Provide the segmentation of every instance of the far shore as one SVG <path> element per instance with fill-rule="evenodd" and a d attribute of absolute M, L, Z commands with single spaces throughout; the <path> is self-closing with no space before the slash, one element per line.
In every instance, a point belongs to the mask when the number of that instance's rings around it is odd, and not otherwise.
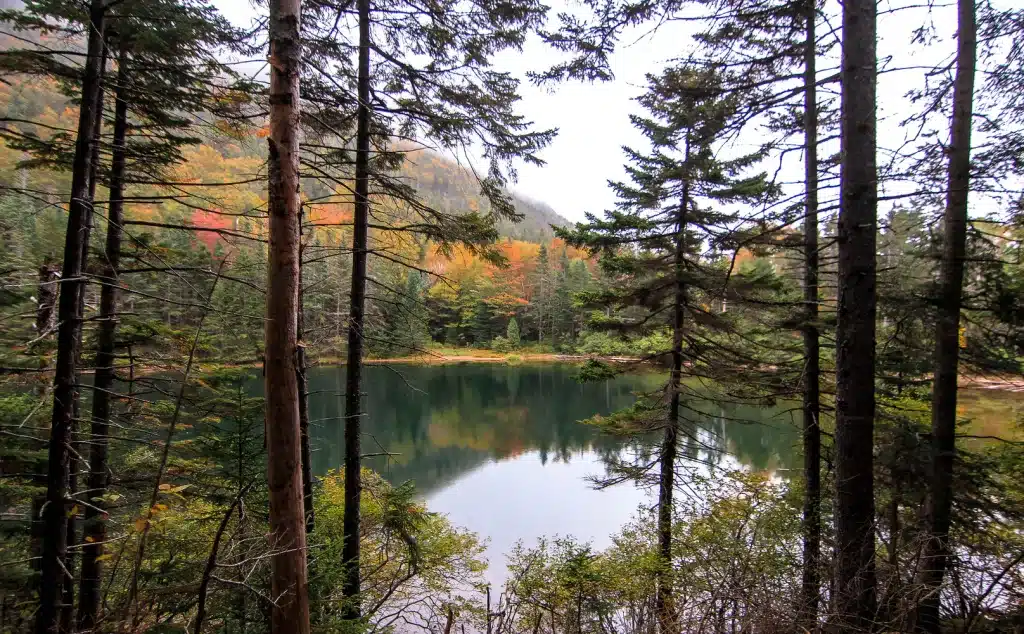
<path fill-rule="evenodd" d="M 447 349 L 400 357 L 378 358 L 366 358 L 364 364 L 413 364 L 436 365 L 467 363 L 577 363 L 596 358 L 611 363 L 641 363 L 642 359 L 623 356 L 603 356 L 541 352 L 519 352 L 501 353 L 485 349 Z"/>

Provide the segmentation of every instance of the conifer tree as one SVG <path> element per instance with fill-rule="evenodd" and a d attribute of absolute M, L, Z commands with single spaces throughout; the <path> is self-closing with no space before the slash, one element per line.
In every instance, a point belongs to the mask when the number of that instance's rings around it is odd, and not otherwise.
<path fill-rule="evenodd" d="M 872 629 L 876 614 L 874 461 L 876 290 L 877 191 L 876 144 L 876 4 L 871 0 L 848 0 L 843 6 L 841 163 L 840 206 L 838 224 L 838 296 L 836 346 L 836 449 L 835 470 L 836 492 L 836 539 L 835 616 L 837 627 L 866 631 Z"/>
<path fill-rule="evenodd" d="M 90 503 L 86 506 L 77 620 L 81 630 L 93 628 L 99 616 L 102 567 L 106 530 L 103 508 L 108 478 L 108 445 L 114 393 L 120 287 L 119 269 L 124 237 L 126 181 L 143 178 L 162 179 L 168 168 L 181 160 L 181 148 L 195 140 L 187 134 L 194 122 L 180 112 L 217 111 L 218 81 L 228 82 L 234 74 L 213 55 L 237 40 L 238 34 L 210 7 L 201 2 L 170 0 L 145 0 L 107 16 L 113 36 L 107 40 L 117 55 L 117 76 L 111 83 L 114 94 L 113 133 L 110 148 L 105 246 L 100 261 L 99 331 L 97 335 L 90 429 L 88 492 Z M 135 135 L 129 134 L 129 107 L 134 117 Z"/>
<path fill-rule="evenodd" d="M 537 334 L 538 342 L 543 343 L 545 339 L 545 326 L 546 320 L 550 320 L 551 310 L 551 274 L 548 248 L 546 244 L 541 244 L 537 258 L 537 263 L 533 275 L 532 283 L 535 290 L 529 309 Z"/>
<path fill-rule="evenodd" d="M 719 372 L 723 367 L 708 368 L 710 338 L 699 333 L 708 327 L 729 329 L 727 323 L 711 317 L 700 305 L 725 287 L 726 272 L 700 257 L 705 240 L 718 249 L 727 249 L 742 237 L 731 228 L 736 219 L 736 206 L 768 200 L 776 193 L 764 174 L 746 175 L 764 155 L 760 152 L 725 159 L 716 144 L 743 115 L 748 104 L 737 93 L 726 90 L 728 74 L 719 68 L 673 67 L 657 77 L 649 77 L 650 87 L 639 101 L 649 114 L 632 116 L 633 123 L 651 143 L 651 153 L 627 149 L 629 183 L 611 183 L 620 200 L 617 210 L 607 212 L 604 220 L 588 214 L 588 222 L 571 231 L 560 232 L 570 243 L 600 254 L 602 267 L 621 281 L 615 287 L 590 295 L 588 300 L 617 309 L 617 313 L 596 325 L 623 330 L 650 328 L 654 324 L 667 324 L 672 333 L 671 347 L 657 355 L 669 358 L 670 376 L 664 390 L 634 407 L 608 418 L 604 426 L 614 432 L 635 435 L 660 434 L 662 439 L 654 460 L 640 465 L 613 461 L 611 482 L 621 478 L 644 479 L 656 469 L 659 494 L 657 528 L 660 562 L 657 574 L 656 614 L 661 632 L 679 631 L 674 614 L 671 573 L 673 502 L 679 445 L 686 417 L 684 372 Z M 602 376 L 608 370 L 591 368 Z M 631 314 L 623 309 L 641 309 Z M 729 358 L 716 359 L 726 365 Z"/>
<path fill-rule="evenodd" d="M 917 628 L 921 631 L 936 634 L 940 631 L 939 612 L 941 586 L 950 552 L 948 540 L 952 514 L 954 461 L 956 453 L 956 433 L 961 311 L 965 263 L 971 164 L 971 142 L 977 38 L 975 0 L 958 0 L 958 22 L 956 72 L 953 88 L 948 174 L 939 283 L 940 289 L 935 338 L 935 366 L 932 396 L 932 444 L 931 477 L 925 517 L 929 524 L 921 567 L 922 597 L 915 616 Z"/>
<path fill-rule="evenodd" d="M 521 334 L 519 325 L 515 317 L 512 317 L 507 325 L 506 334 L 508 341 L 513 349 L 517 349 L 521 344 Z"/>
<path fill-rule="evenodd" d="M 297 317 L 299 308 L 300 227 L 299 137 L 301 44 L 300 39 L 301 0 L 271 0 L 269 24 L 270 46 L 270 132 L 268 137 L 269 171 L 268 193 L 269 237 L 265 339 L 265 382 L 271 546 L 274 550 L 272 557 L 271 590 L 275 600 L 271 609 L 272 631 L 310 632 L 306 540 L 299 409 Z"/>
<path fill-rule="evenodd" d="M 46 503 L 44 507 L 40 603 L 36 616 L 36 633 L 41 634 L 58 631 L 60 626 L 60 606 L 66 585 L 71 583 L 63 569 L 67 554 L 68 504 L 73 417 L 73 403 L 76 398 L 76 353 L 81 331 L 81 322 L 77 314 L 79 299 L 84 290 L 82 263 L 86 249 L 87 219 L 93 202 L 89 196 L 89 180 L 94 155 L 93 148 L 99 115 L 97 111 L 100 89 L 101 62 L 103 58 L 105 7 L 103 0 L 93 0 L 89 8 L 87 49 L 83 73 L 77 134 L 72 171 L 72 183 L 57 314 L 58 325 L 57 356 L 55 367 L 51 429 L 48 447 Z"/>
<path fill-rule="evenodd" d="M 539 24 L 546 9 L 534 0 L 523 0 L 499 6 L 484 2 L 426 8 L 412 1 L 379 7 L 368 0 L 351 3 L 324 1 L 311 3 L 304 35 L 311 52 L 304 71 L 311 76 L 308 101 L 321 105 L 306 126 L 324 135 L 354 134 L 354 161 L 351 147 L 314 148 L 319 176 L 343 186 L 354 209 L 345 402 L 345 545 L 342 556 L 346 568 L 345 593 L 349 620 L 360 618 L 359 574 L 360 459 L 362 359 L 368 330 L 365 317 L 369 269 L 376 258 L 417 269 L 416 258 L 403 255 L 374 240 L 371 230 L 418 235 L 446 255 L 458 244 L 495 262 L 501 258 L 493 246 L 497 220 L 519 218 L 504 187 L 512 172 L 509 168 L 515 159 L 541 164 L 534 154 L 551 140 L 553 131 L 537 131 L 515 111 L 518 80 L 491 68 L 492 56 L 502 50 L 521 47 L 528 33 Z M 480 190 L 489 207 L 486 213 L 449 213 L 429 205 L 411 185 L 396 177 L 395 170 L 426 143 L 460 155 L 477 143 L 487 162 L 486 176 L 479 180 Z M 401 212 L 394 215 L 377 202 L 385 196 L 397 202 Z M 341 20 L 349 20 L 354 29 L 337 28 Z M 396 144 L 395 139 L 410 139 L 412 146 Z M 354 179 L 354 189 L 344 178 Z"/>

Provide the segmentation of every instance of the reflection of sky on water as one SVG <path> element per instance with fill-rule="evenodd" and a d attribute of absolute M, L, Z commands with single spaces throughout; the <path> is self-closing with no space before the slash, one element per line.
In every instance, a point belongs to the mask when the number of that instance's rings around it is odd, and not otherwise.
<path fill-rule="evenodd" d="M 639 505 L 651 499 L 647 493 L 628 483 L 596 491 L 586 477 L 605 472 L 599 456 L 593 452 L 582 451 L 573 455 L 568 462 L 542 462 L 538 452 L 532 452 L 499 462 L 490 462 L 466 474 L 445 488 L 428 497 L 427 504 L 431 510 L 447 515 L 452 522 L 489 538 L 486 555 L 490 565 L 486 578 L 497 588 L 506 577 L 505 558 L 519 539 L 527 546 L 535 544 L 538 538 L 571 535 L 582 541 L 590 541 L 598 550 L 611 544 L 611 535 L 634 516 Z"/>

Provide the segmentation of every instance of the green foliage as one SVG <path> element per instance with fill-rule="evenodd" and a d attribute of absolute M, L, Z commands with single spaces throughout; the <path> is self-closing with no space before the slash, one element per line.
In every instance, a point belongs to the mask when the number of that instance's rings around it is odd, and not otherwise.
<path fill-rule="evenodd" d="M 509 320 L 506 331 L 507 340 L 512 349 L 517 349 L 521 344 L 521 337 L 518 323 L 514 317 Z"/>
<path fill-rule="evenodd" d="M 499 353 L 508 353 L 515 349 L 515 347 L 509 339 L 498 334 L 491 342 L 491 349 Z"/>
<path fill-rule="evenodd" d="M 742 631 L 764 624 L 791 623 L 793 597 L 788 589 L 795 588 L 799 573 L 800 530 L 796 495 L 787 487 L 758 474 L 716 472 L 713 478 L 700 477 L 691 483 L 702 499 L 678 510 L 673 531 L 679 536 L 673 551 L 671 580 L 679 621 L 700 632 L 699 623 L 713 624 L 707 631 Z M 542 540 L 534 547 L 517 546 L 510 556 L 510 577 L 505 587 L 502 609 L 514 615 L 515 625 L 520 631 L 602 633 L 612 626 L 616 631 L 641 632 L 653 617 L 653 598 L 659 565 L 654 517 L 645 512 L 613 537 L 613 545 L 602 552 L 569 538 Z"/>
<path fill-rule="evenodd" d="M 485 564 L 481 559 L 483 546 L 475 535 L 451 525 L 443 516 L 431 513 L 418 501 L 410 482 L 393 488 L 377 474 L 363 470 L 362 516 L 364 593 L 362 600 L 366 616 L 371 619 L 406 610 L 415 605 L 422 605 L 425 609 L 407 611 L 405 616 L 423 627 L 450 607 L 469 616 L 480 607 L 473 588 L 480 585 Z M 343 571 L 342 560 L 344 493 L 342 475 L 331 473 L 323 478 L 316 499 L 317 528 L 312 537 L 311 548 L 317 553 L 314 562 L 316 574 L 311 580 L 311 594 L 317 598 L 314 622 L 329 631 L 341 626 L 340 590 Z"/>

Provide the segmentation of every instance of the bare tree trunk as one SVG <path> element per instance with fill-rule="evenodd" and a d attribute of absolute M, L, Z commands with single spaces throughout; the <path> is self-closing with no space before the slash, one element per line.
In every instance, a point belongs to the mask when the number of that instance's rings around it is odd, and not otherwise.
<path fill-rule="evenodd" d="M 124 174 L 126 157 L 127 107 L 125 96 L 129 79 L 127 54 L 123 49 L 120 55 L 116 92 L 105 250 L 100 297 L 99 324 L 91 419 L 88 489 L 92 503 L 85 511 L 84 536 L 78 610 L 78 629 L 88 631 L 93 629 L 99 617 L 102 565 L 98 558 L 103 554 L 106 537 L 106 522 L 104 518 L 102 497 L 108 485 L 108 468 L 107 463 L 112 394 L 115 378 L 115 344 L 119 295 L 118 276 L 122 239 Z"/>
<path fill-rule="evenodd" d="M 305 352 L 304 333 L 304 301 L 302 261 L 304 249 L 302 242 L 302 214 L 300 208 L 299 225 L 299 256 L 297 326 L 297 359 L 296 376 L 299 394 L 299 418 L 301 438 L 301 448 L 303 495 L 305 522 L 307 535 L 314 530 L 315 522 L 313 499 L 313 479 L 311 465 L 311 456 L 309 426 L 307 363 Z"/>
<path fill-rule="evenodd" d="M 874 0 L 847 0 L 843 6 L 841 164 L 840 205 L 838 235 L 838 304 L 836 374 L 836 552 L 837 559 L 836 616 L 839 626 L 849 631 L 870 631 L 876 614 L 876 597 L 874 527 L 873 430 L 875 407 L 874 380 L 875 356 L 877 183 L 876 154 L 876 5 Z"/>
<path fill-rule="evenodd" d="M 56 306 L 59 290 L 60 268 L 47 257 L 38 270 L 37 303 L 35 325 L 37 343 L 45 340 L 56 327 Z M 33 496 L 30 511 L 30 554 L 32 558 L 31 565 L 32 570 L 37 573 L 41 572 L 43 535 L 45 528 L 41 515 L 46 499 L 45 494 L 46 476 L 40 473 L 41 461 L 33 467 L 35 485 L 44 491 Z M 47 355 L 41 355 L 39 361 L 40 370 L 47 366 Z M 33 576 L 32 590 L 38 591 L 39 574 Z M 39 386 L 39 399 L 45 399 L 47 395 L 47 388 Z"/>
<path fill-rule="evenodd" d="M 669 380 L 670 402 L 668 417 L 661 449 L 658 512 L 658 543 L 660 559 L 658 570 L 656 602 L 657 617 L 661 634 L 668 634 L 677 631 L 672 588 L 672 534 L 674 482 L 680 412 L 680 395 L 683 360 L 683 333 L 686 299 L 686 291 L 684 278 L 685 238 L 689 200 L 689 183 L 685 182 L 679 211 L 676 231 L 673 273 L 675 290 L 673 312 L 672 367 Z"/>
<path fill-rule="evenodd" d="M 343 530 L 343 556 L 344 572 L 343 595 L 346 600 L 344 611 L 346 619 L 360 618 L 360 543 L 361 459 L 360 451 L 361 417 L 361 389 L 363 337 L 368 245 L 370 120 L 370 9 L 369 0 L 358 0 L 359 30 L 358 89 L 353 249 L 345 397 L 345 480 Z"/>
<path fill-rule="evenodd" d="M 88 276 L 89 247 L 95 218 L 94 207 L 103 119 L 104 97 L 103 92 L 107 58 L 107 46 L 102 48 L 98 89 L 94 111 L 96 118 L 91 154 L 88 195 L 89 202 L 84 227 L 80 267 L 83 277 Z M 73 451 L 69 458 L 68 496 L 73 499 L 78 491 L 79 456 L 84 452 L 82 443 L 73 441 L 79 434 L 79 422 L 81 418 L 81 362 L 83 333 L 80 325 L 76 338 L 74 365 L 76 369 L 71 431 Z M 60 625 L 61 631 L 72 632 L 74 616 L 74 587 L 75 557 L 77 542 L 77 512 L 70 512 L 66 517 L 67 551 L 63 567 L 70 576 L 64 584 Z M 86 297 L 90 286 L 83 280 L 77 301 L 76 318 L 79 324 L 84 324 Z"/>
<path fill-rule="evenodd" d="M 925 594 L 917 606 L 916 625 L 919 631 L 933 633 L 939 632 L 939 594 L 949 554 L 948 534 L 951 520 L 953 471 L 956 451 L 955 436 L 959 350 L 959 329 L 968 218 L 968 199 L 970 184 L 970 162 L 976 50 L 976 16 L 974 0 L 958 0 L 958 47 L 949 155 L 947 200 L 945 212 L 939 300 L 936 324 L 936 344 L 932 407 L 932 456 L 930 489 L 926 505 L 929 536 L 924 548 L 919 582 Z"/>
<path fill-rule="evenodd" d="M 48 256 L 38 271 L 37 306 L 35 322 L 37 337 L 41 337 L 55 328 L 55 312 L 59 288 L 58 283 L 60 271 Z"/>
<path fill-rule="evenodd" d="M 39 634 L 59 631 L 63 586 L 71 581 L 64 570 L 68 543 L 67 506 L 76 383 L 76 353 L 81 324 L 77 314 L 80 294 L 85 291 L 81 279 L 83 254 L 86 248 L 88 217 L 92 202 L 89 196 L 89 183 L 97 118 L 96 110 L 102 67 L 104 0 L 92 0 L 90 7 L 90 24 L 86 62 L 83 70 L 82 93 L 72 174 L 71 196 L 65 240 L 61 287 L 58 304 L 58 326 L 51 433 L 48 449 L 47 492 L 43 512 L 43 540 L 41 570 L 40 605 L 36 615 L 35 631 Z"/>
<path fill-rule="evenodd" d="M 801 601 L 801 621 L 804 628 L 814 631 L 817 627 L 820 590 L 820 504 L 821 498 L 820 465 L 821 460 L 819 419 L 820 413 L 820 370 L 818 320 L 818 207 L 816 67 L 816 1 L 808 0 L 806 8 L 806 39 L 804 57 L 805 212 L 804 225 L 804 290 L 805 322 L 803 331 L 804 365 L 802 398 L 804 471 L 805 486 L 803 516 L 803 559 Z"/>
<path fill-rule="evenodd" d="M 268 198 L 269 228 L 267 300 L 265 335 L 265 369 L 266 425 L 272 557 L 271 591 L 276 600 L 271 612 L 272 631 L 306 634 L 310 631 L 306 550 L 301 461 L 301 434 L 299 416 L 299 390 L 296 377 L 299 263 L 299 115 L 300 111 L 299 76 L 301 59 L 300 26 L 301 0 L 271 0 L 269 21 L 271 81 L 270 89 L 269 182 Z"/>
<path fill-rule="evenodd" d="M 214 537 L 213 543 L 202 576 L 198 594 L 196 615 L 193 627 L 194 634 L 201 634 L 203 622 L 205 618 L 209 584 L 213 577 L 219 551 L 219 546 L 235 508 L 240 505 L 243 498 L 251 485 L 245 485 L 239 492 L 223 516 Z"/>

